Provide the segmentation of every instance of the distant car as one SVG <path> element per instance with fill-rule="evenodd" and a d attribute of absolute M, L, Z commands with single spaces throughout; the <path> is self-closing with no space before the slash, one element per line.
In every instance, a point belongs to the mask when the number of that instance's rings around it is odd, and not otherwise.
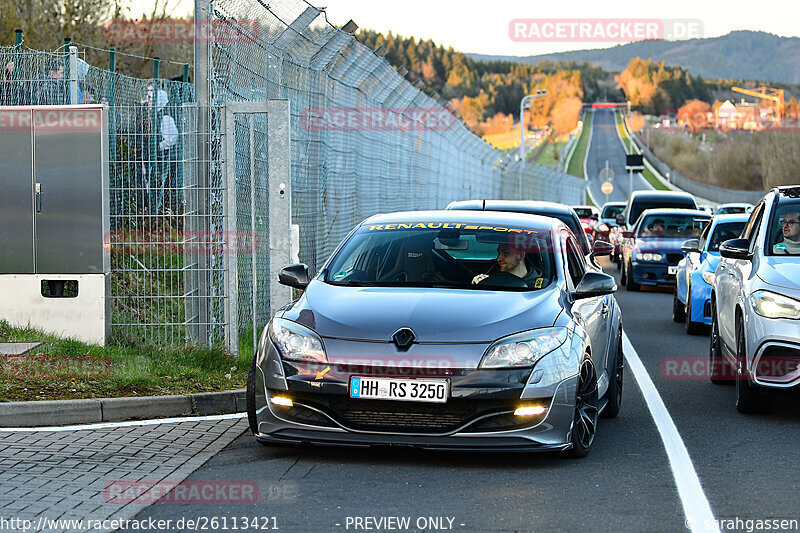
<path fill-rule="evenodd" d="M 612 228 L 613 238 L 619 245 L 617 260 L 618 266 L 622 267 L 622 243 L 625 236 L 625 232 L 629 232 L 644 210 L 658 208 L 678 208 L 695 210 L 697 206 L 693 196 L 685 192 L 667 191 L 634 191 L 630 197 L 623 213 L 617 216 L 617 227 Z"/>
<path fill-rule="evenodd" d="M 718 206 L 714 212 L 715 215 L 726 214 L 734 214 L 749 213 L 753 210 L 753 205 L 748 203 L 726 203 Z"/>
<path fill-rule="evenodd" d="M 715 383 L 735 380 L 736 408 L 742 413 L 757 413 L 769 410 L 775 393 L 800 390 L 800 186 L 773 188 L 751 212 L 741 238 L 726 241 L 720 247 L 721 259 L 716 270 L 711 294 L 712 316 L 710 351 L 710 380 Z"/>
<path fill-rule="evenodd" d="M 298 299 L 278 311 L 263 331 L 249 373 L 246 396 L 248 422 L 257 441 L 273 445 L 316 444 L 334 446 L 398 446 L 434 449 L 520 451 L 563 451 L 582 458 L 593 446 L 599 416 L 617 416 L 622 402 L 623 365 L 621 312 L 613 296 L 616 286 L 613 276 L 587 269 L 573 234 L 563 223 L 552 218 L 514 213 L 453 210 L 395 213 L 373 216 L 356 226 L 312 279 L 306 265 L 290 265 L 279 272 L 280 283 L 304 291 Z M 519 250 L 530 276 L 521 277 L 501 268 L 498 259 L 511 249 Z M 474 275 L 489 274 L 476 282 Z"/>
<path fill-rule="evenodd" d="M 682 245 L 687 239 L 698 238 L 711 216 L 701 211 L 695 210 L 662 208 L 645 210 L 640 216 L 629 236 L 623 243 L 623 251 L 622 282 L 629 291 L 638 291 L 642 285 L 659 286 L 670 286 L 675 284 L 678 262 L 683 259 Z"/>
<path fill-rule="evenodd" d="M 747 214 L 716 215 L 702 233 L 699 240 L 692 239 L 685 242 L 681 248 L 686 255 L 678 264 L 675 291 L 673 295 L 673 321 L 684 322 L 687 334 L 695 334 L 704 331 L 711 323 L 711 286 L 716 268 L 720 260 L 719 247 L 722 242 L 739 237 L 747 220 Z"/>
<path fill-rule="evenodd" d="M 600 212 L 595 206 L 585 205 L 580 205 L 578 206 L 571 206 L 578 216 L 580 220 L 583 230 L 594 239 L 596 239 L 597 224 L 599 226 Z"/>
<path fill-rule="evenodd" d="M 585 257 L 587 263 L 595 270 L 602 271 L 602 267 L 596 261 L 595 256 L 607 255 L 611 254 L 611 247 L 601 243 L 590 243 L 586 233 L 583 229 L 577 213 L 570 207 L 564 204 L 542 201 L 481 200 L 453 201 L 445 208 L 448 210 L 499 211 L 532 214 L 546 216 L 558 219 L 566 225 L 575 235 L 581 250 Z"/>
<path fill-rule="evenodd" d="M 617 262 L 620 254 L 619 244 L 617 241 L 617 234 L 613 230 L 617 225 L 617 215 L 621 214 L 628 202 L 606 202 L 602 207 L 600 217 L 600 223 L 596 229 L 597 239 L 610 242 L 614 247 L 614 251 L 612 254 L 612 260 Z"/>

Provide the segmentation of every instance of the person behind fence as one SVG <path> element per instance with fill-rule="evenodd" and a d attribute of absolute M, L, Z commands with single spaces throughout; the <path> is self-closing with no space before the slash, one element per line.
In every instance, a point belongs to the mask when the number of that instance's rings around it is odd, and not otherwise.
<path fill-rule="evenodd" d="M 151 171 L 150 148 L 151 114 L 153 94 L 153 87 L 150 83 L 147 88 L 147 93 L 135 110 L 132 129 L 134 180 L 134 186 L 136 190 L 136 207 L 138 214 L 149 212 L 149 197 L 150 181 L 149 177 Z"/>
<path fill-rule="evenodd" d="M 177 163 L 177 151 L 178 131 L 174 119 L 168 113 L 168 97 L 166 91 L 159 90 L 157 98 L 157 112 L 159 116 L 159 127 L 161 135 L 158 156 L 159 175 L 163 197 L 163 203 L 173 210 L 177 208 L 178 193 L 176 185 Z"/>

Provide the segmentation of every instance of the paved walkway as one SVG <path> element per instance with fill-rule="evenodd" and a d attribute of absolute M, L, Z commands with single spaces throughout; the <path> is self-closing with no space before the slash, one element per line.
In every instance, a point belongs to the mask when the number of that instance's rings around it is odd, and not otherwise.
<path fill-rule="evenodd" d="M 131 518 L 147 504 L 109 502 L 109 493 L 103 489 L 111 482 L 180 482 L 247 429 L 246 419 L 240 417 L 217 420 L 175 422 L 81 430 L 15 431 L 0 430 L 0 531 L 24 531 L 22 520 L 30 520 L 28 531 L 87 531 L 85 525 L 46 522 L 54 520 L 82 519 L 86 521 Z"/>

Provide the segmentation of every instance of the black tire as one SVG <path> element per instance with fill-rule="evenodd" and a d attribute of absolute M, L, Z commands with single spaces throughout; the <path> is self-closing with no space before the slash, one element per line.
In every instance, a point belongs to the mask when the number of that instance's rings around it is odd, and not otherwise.
<path fill-rule="evenodd" d="M 624 358 L 622 344 L 622 330 L 620 330 L 618 337 L 618 345 L 616 353 L 614 357 L 614 364 L 610 378 L 609 386 L 605 396 L 608 402 L 605 409 L 602 412 L 600 416 L 604 418 L 614 418 L 618 415 L 621 408 L 623 387 L 624 369 Z"/>
<path fill-rule="evenodd" d="M 679 300 L 677 296 L 677 281 L 673 295 L 673 303 L 672 318 L 675 323 L 683 323 L 686 318 L 686 310 L 684 305 Z"/>
<path fill-rule="evenodd" d="M 709 378 L 711 383 L 719 385 L 725 384 L 726 385 L 732 384 L 732 369 L 729 364 L 725 361 L 722 355 L 719 332 L 719 328 L 714 304 L 712 301 L 712 322 L 710 335 L 709 354 Z"/>
<path fill-rule="evenodd" d="M 698 335 L 704 332 L 704 324 L 691 321 L 692 312 L 691 299 L 691 287 L 688 288 L 687 295 L 687 300 L 685 316 L 685 330 L 688 335 Z"/>
<path fill-rule="evenodd" d="M 631 272 L 631 267 L 630 263 L 627 263 L 626 266 L 625 286 L 627 290 L 631 292 L 635 292 L 640 290 L 640 284 L 634 282 L 634 278 Z"/>
<path fill-rule="evenodd" d="M 256 366 L 255 355 L 250 367 L 248 376 L 246 392 L 246 407 L 250 429 L 253 435 L 257 435 L 259 433 L 256 415 L 255 394 L 255 378 Z"/>
<path fill-rule="evenodd" d="M 620 279 L 620 284 L 624 286 L 625 284 L 626 286 L 626 271 L 624 267 L 624 263 L 620 262 L 620 267 L 619 267 L 621 272 Z"/>
<path fill-rule="evenodd" d="M 749 414 L 759 414 L 769 412 L 772 404 L 772 399 L 769 395 L 759 392 L 750 382 L 746 370 L 746 348 L 744 330 L 741 322 L 737 322 L 737 373 L 735 381 L 736 397 L 736 408 L 740 413 Z"/>
<path fill-rule="evenodd" d="M 581 365 L 576 391 L 576 403 L 572 426 L 571 439 L 572 448 L 567 451 L 568 455 L 575 458 L 585 457 L 590 451 L 595 439 L 598 417 L 598 407 L 597 378 L 591 360 L 587 355 Z"/>

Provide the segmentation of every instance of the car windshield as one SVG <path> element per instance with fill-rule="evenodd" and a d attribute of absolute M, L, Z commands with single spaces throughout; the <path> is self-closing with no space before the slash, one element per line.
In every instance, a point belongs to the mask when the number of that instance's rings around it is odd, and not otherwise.
<path fill-rule="evenodd" d="M 693 199 L 689 198 L 683 198 L 679 197 L 675 198 L 648 201 L 644 200 L 639 201 L 635 201 L 631 207 L 631 216 L 629 220 L 632 222 L 638 219 L 638 218 L 645 210 L 659 208 L 695 209 L 696 205 Z"/>
<path fill-rule="evenodd" d="M 624 210 L 624 206 L 605 206 L 601 214 L 601 218 L 607 219 L 613 219 Z"/>
<path fill-rule="evenodd" d="M 767 251 L 768 255 L 800 255 L 800 200 L 796 199 L 783 199 L 775 210 L 770 225 L 768 233 L 768 242 Z"/>
<path fill-rule="evenodd" d="M 549 229 L 521 226 L 511 227 L 462 223 L 422 222 L 398 222 L 396 223 L 364 225 L 353 234 L 334 257 L 327 269 L 324 279 L 328 284 L 356 286 L 425 287 L 526 291 L 542 289 L 550 285 L 556 276 Z"/>
<path fill-rule="evenodd" d="M 698 215 L 686 214 L 651 214 L 645 216 L 641 222 L 637 231 L 636 238 L 682 238 L 687 239 L 698 238 L 709 219 L 698 218 Z"/>
<path fill-rule="evenodd" d="M 720 244 L 728 240 L 739 238 L 745 225 L 745 220 L 740 222 L 730 222 L 717 224 L 709 241 L 708 251 L 717 252 L 719 249 Z"/>
<path fill-rule="evenodd" d="M 724 206 L 726 207 L 721 207 L 717 209 L 716 214 L 735 214 L 746 213 L 747 209 L 743 206 Z"/>
<path fill-rule="evenodd" d="M 593 214 L 592 210 L 588 208 L 575 208 L 575 210 L 579 218 L 591 218 Z"/>

